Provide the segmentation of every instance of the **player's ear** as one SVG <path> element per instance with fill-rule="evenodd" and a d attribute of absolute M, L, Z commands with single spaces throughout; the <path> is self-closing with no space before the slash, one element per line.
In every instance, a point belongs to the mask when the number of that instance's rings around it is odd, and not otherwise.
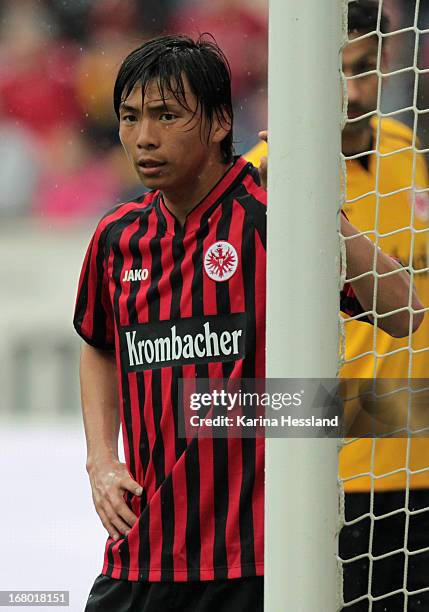
<path fill-rule="evenodd" d="M 211 133 L 211 141 L 214 143 L 218 143 L 222 142 L 232 129 L 232 119 L 227 112 L 225 108 L 222 112 L 215 112 L 213 116 L 212 126 Z"/>

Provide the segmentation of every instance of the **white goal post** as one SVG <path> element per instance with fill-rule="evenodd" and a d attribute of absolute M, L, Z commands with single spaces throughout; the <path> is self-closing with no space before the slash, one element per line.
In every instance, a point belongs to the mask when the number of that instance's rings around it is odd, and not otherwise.
<path fill-rule="evenodd" d="M 429 576 L 427 570 L 429 551 L 429 454 L 427 412 L 429 381 L 429 176 L 427 167 L 429 107 L 429 4 L 420 0 L 374 0 L 373 4 L 357 0 L 270 0 L 269 79 L 269 127 L 270 157 L 268 182 L 267 369 L 268 378 L 336 378 L 340 364 L 342 377 L 362 379 L 372 389 L 385 379 L 397 380 L 399 393 L 388 398 L 389 438 L 343 439 L 338 468 L 336 440 L 272 439 L 266 441 L 265 612 L 355 609 L 429 609 Z M 346 341 L 344 355 L 339 356 L 338 337 L 339 245 L 337 232 L 341 205 L 357 229 L 388 254 L 401 259 L 423 306 L 416 309 L 411 290 L 402 311 L 427 313 L 418 330 L 399 339 L 381 331 L 379 319 L 393 313 L 377 313 L 375 297 L 369 314 L 375 319 L 372 328 L 347 317 L 340 321 Z M 341 128 L 347 112 L 341 110 L 341 91 L 350 98 L 349 118 L 343 133 L 344 156 L 341 152 Z M 370 403 L 362 395 L 356 403 L 362 414 Z M 379 279 L 374 256 L 373 270 L 376 292 Z M 336 476 L 345 495 L 345 504 L 340 501 Z"/>
<path fill-rule="evenodd" d="M 339 249 L 337 228 L 340 203 L 341 93 L 340 60 L 345 4 L 342 0 L 269 0 L 269 190 L 267 292 L 267 378 L 336 378 L 338 367 Z M 338 583 L 336 534 L 338 526 L 337 444 L 335 439 L 266 439 L 265 557 L 265 612 L 291 610 L 298 612 L 335 611 L 338 601 Z"/>

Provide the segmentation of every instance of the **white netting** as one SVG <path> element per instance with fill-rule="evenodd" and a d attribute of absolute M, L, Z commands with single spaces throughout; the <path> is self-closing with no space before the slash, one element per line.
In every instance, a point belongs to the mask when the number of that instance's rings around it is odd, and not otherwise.
<path fill-rule="evenodd" d="M 380 0 L 374 26 L 368 31 L 349 32 L 350 38 L 343 51 L 343 74 L 344 92 L 350 94 L 352 112 L 343 133 L 344 169 L 344 209 L 351 222 L 378 247 L 399 259 L 408 271 L 426 312 L 429 308 L 429 269 L 428 265 L 429 223 L 429 186 L 425 157 L 429 150 L 426 128 L 429 122 L 429 2 L 421 0 Z M 345 587 L 341 607 L 352 612 L 407 610 L 429 610 L 429 438 L 398 437 L 393 439 L 346 439 L 340 454 L 340 480 L 347 495 L 340 505 L 342 530 L 340 538 L 340 555 Z M 374 327 L 348 319 L 341 322 L 346 339 L 342 375 L 350 378 L 379 379 L 406 379 L 403 385 L 396 384 L 388 405 L 391 431 L 419 430 L 427 426 L 426 406 L 416 400 L 426 388 L 424 382 L 414 385 L 413 380 L 429 378 L 429 314 L 416 333 L 402 339 L 393 339 L 380 331 L 380 324 L 393 312 L 410 312 L 410 331 L 414 313 L 411 292 L 407 307 L 380 316 L 376 308 L 376 290 L 382 279 L 402 271 L 381 275 L 376 273 L 377 255 L 376 249 L 372 271 L 355 279 L 373 274 L 375 283 L 373 306 L 368 312 L 374 319 Z M 367 120 L 370 139 L 366 142 L 360 128 Z M 349 14 L 353 4 L 360 0 L 349 0 Z M 384 14 L 390 20 L 387 28 L 384 22 Z M 346 103 L 343 120 L 347 119 Z"/>

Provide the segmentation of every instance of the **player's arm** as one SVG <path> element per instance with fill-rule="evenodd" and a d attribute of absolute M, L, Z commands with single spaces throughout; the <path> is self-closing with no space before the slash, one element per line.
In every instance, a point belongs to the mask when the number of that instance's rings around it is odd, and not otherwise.
<path fill-rule="evenodd" d="M 125 464 L 120 462 L 118 456 L 118 437 L 120 424 L 117 373 L 114 352 L 95 348 L 83 341 L 81 353 L 80 370 L 82 405 L 83 416 L 87 446 L 87 470 L 90 480 L 95 508 L 110 536 L 116 540 L 120 534 L 126 534 L 138 519 L 123 500 L 124 491 L 129 491 L 135 495 L 141 495 L 142 489 L 131 477 Z"/>
<path fill-rule="evenodd" d="M 357 298 L 365 311 L 373 311 L 373 300 L 375 284 L 375 275 L 367 272 L 373 271 L 375 251 L 376 253 L 376 272 L 378 276 L 377 289 L 377 296 L 375 310 L 378 315 L 383 315 L 396 310 L 405 308 L 405 310 L 377 319 L 379 327 L 394 337 L 401 337 L 409 335 L 410 317 L 409 304 L 413 311 L 424 309 L 415 292 L 410 286 L 411 282 L 410 275 L 394 260 L 379 249 L 365 236 L 361 235 L 357 229 L 341 214 L 341 233 L 346 239 L 347 278 L 350 283 Z M 413 333 L 420 325 L 424 316 L 423 312 L 415 312 L 412 317 L 412 329 Z M 387 276 L 379 276 L 394 272 L 396 272 Z M 356 280 L 352 280 L 362 275 L 366 275 Z"/>

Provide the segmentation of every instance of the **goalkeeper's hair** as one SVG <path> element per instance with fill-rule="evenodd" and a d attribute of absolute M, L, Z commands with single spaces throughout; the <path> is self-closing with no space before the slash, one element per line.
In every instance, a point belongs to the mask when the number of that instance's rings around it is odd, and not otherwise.
<path fill-rule="evenodd" d="M 354 33 L 366 34 L 377 30 L 379 7 L 379 0 L 351 0 L 348 5 L 348 30 L 349 34 Z M 381 9 L 380 24 L 380 32 L 387 32 L 389 28 L 389 20 L 385 13 Z"/>
<path fill-rule="evenodd" d="M 213 38 L 206 40 L 209 35 L 203 34 L 197 40 L 181 35 L 166 35 L 147 41 L 128 55 L 123 62 L 119 70 L 114 87 L 114 108 L 118 119 L 120 104 L 129 96 L 135 84 L 141 84 L 143 98 L 150 81 L 157 80 L 161 99 L 165 100 L 171 93 L 183 108 L 190 110 L 186 105 L 184 75 L 188 81 L 191 89 L 198 101 L 197 108 L 193 111 L 195 117 L 200 110 L 202 115 L 206 115 L 211 130 L 215 116 L 223 126 L 230 126 L 229 132 L 220 145 L 223 163 L 230 163 L 233 159 L 233 113 L 231 89 L 231 70 L 226 57 Z"/>

